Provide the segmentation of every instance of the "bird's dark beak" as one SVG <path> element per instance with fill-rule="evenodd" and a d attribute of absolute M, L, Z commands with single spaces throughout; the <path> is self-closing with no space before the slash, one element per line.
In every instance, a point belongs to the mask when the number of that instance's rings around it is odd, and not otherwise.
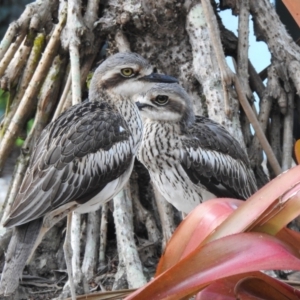
<path fill-rule="evenodd" d="M 139 80 L 151 82 L 166 83 L 179 83 L 177 79 L 171 76 L 162 74 L 154 73 L 149 74 L 151 75 L 147 75 L 145 76 L 140 78 Z"/>
<path fill-rule="evenodd" d="M 143 108 L 149 106 L 151 106 L 146 104 L 141 103 L 138 101 L 136 102 L 135 103 L 140 111 L 142 111 Z"/>

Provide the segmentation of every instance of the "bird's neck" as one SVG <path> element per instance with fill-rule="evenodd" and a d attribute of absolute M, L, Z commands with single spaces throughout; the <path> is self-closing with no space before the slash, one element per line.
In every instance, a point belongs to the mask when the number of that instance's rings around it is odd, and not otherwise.
<path fill-rule="evenodd" d="M 89 92 L 89 100 L 91 101 L 95 101 L 106 102 L 112 105 L 113 107 L 119 100 L 120 96 L 118 95 L 116 95 L 105 89 L 100 87 L 101 88 L 91 88 Z"/>
<path fill-rule="evenodd" d="M 181 134 L 182 128 L 181 130 L 181 125 L 178 121 L 178 123 L 173 123 L 165 121 L 155 121 L 148 119 L 144 119 L 144 132 L 150 133 L 153 134 L 153 128 L 156 128 L 157 131 L 159 131 L 159 134 L 166 134 L 167 136 L 172 135 L 172 136 L 179 135 Z"/>
<path fill-rule="evenodd" d="M 153 158 L 157 163 L 161 158 L 170 160 L 174 159 L 175 152 L 180 148 L 180 125 L 176 123 L 160 122 L 155 122 L 148 120 L 144 120 L 143 140 L 139 152 L 139 160 L 150 170 L 153 166 Z"/>
<path fill-rule="evenodd" d="M 139 146 L 142 140 L 143 127 L 143 123 L 140 115 L 139 110 L 135 103 L 129 99 L 124 97 L 119 97 L 119 98 L 118 102 L 113 103 L 117 106 L 117 108 L 125 120 L 133 136 L 134 136 L 135 144 Z M 137 150 L 138 146 L 136 149 Z"/>
<path fill-rule="evenodd" d="M 114 109 L 118 110 L 127 122 L 130 121 L 128 114 L 128 111 L 132 110 L 138 111 L 135 104 L 129 98 L 121 96 L 121 95 L 113 93 L 103 88 L 100 88 L 95 91 L 90 91 L 89 97 L 90 101 L 96 101 L 105 102 L 111 105 Z"/>

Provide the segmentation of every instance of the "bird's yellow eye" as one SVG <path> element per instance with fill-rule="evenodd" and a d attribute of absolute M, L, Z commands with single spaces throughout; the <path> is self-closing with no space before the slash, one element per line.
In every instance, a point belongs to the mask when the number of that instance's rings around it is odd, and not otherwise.
<path fill-rule="evenodd" d="M 125 77 L 130 77 L 134 75 L 134 72 L 132 68 L 125 68 L 121 69 L 121 75 Z"/>
<path fill-rule="evenodd" d="M 169 99 L 169 97 L 165 95 L 159 95 L 155 98 L 155 102 L 159 105 L 166 105 L 168 103 Z"/>

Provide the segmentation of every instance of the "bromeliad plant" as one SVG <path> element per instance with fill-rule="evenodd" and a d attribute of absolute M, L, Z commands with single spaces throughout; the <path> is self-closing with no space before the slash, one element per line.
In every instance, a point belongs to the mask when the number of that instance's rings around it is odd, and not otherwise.
<path fill-rule="evenodd" d="M 300 214 L 300 165 L 282 174 L 262 188 L 245 202 L 234 199 L 213 199 L 200 205 L 188 215 L 175 232 L 168 245 L 159 263 L 155 278 L 145 286 L 128 296 L 125 300 L 164 299 L 187 299 L 191 296 L 197 294 L 196 299 L 226 299 L 300 299 L 300 292 L 292 287 L 259 271 L 262 270 L 300 270 L 300 233 L 288 229 L 286 225 Z"/>

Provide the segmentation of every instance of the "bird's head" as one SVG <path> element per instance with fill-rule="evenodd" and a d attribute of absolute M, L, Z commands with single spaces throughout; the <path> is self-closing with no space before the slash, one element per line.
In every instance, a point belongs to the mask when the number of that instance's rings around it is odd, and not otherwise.
<path fill-rule="evenodd" d="M 125 53 L 118 53 L 106 59 L 96 70 L 91 81 L 90 88 L 90 96 L 91 100 L 96 100 L 100 90 L 104 90 L 108 92 L 130 98 L 135 94 L 147 91 L 150 88 L 157 82 L 173 83 L 178 81 L 176 78 L 166 75 L 154 73 L 154 69 L 148 61 L 141 56 L 135 53 L 123 52 Z"/>
<path fill-rule="evenodd" d="M 150 119 L 155 121 L 178 122 L 182 122 L 185 126 L 189 126 L 195 121 L 195 117 L 191 100 L 187 93 L 180 85 L 175 83 L 171 84 L 157 83 L 154 87 L 150 88 L 147 92 L 137 95 L 135 99 L 137 105 L 143 118 Z"/>

